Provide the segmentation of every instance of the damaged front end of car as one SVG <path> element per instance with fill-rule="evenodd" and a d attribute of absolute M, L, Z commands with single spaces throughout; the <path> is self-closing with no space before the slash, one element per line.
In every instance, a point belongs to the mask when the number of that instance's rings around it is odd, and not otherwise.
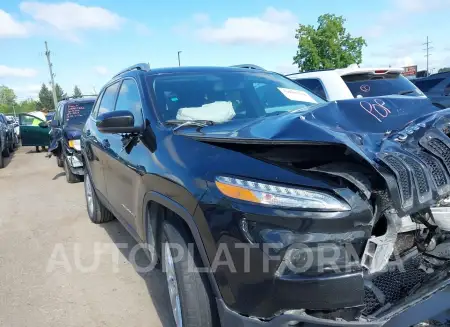
<path fill-rule="evenodd" d="M 202 142 L 239 153 L 297 174 L 312 176 L 334 185 L 335 196 L 350 206 L 351 210 L 309 210 L 304 214 L 301 207 L 290 213 L 282 208 L 276 212 L 283 218 L 261 218 L 260 212 L 248 212 L 246 205 L 233 204 L 234 208 L 242 213 L 240 227 L 249 242 L 261 244 L 274 242 L 280 244 L 276 252 L 282 254 L 273 277 L 271 295 L 273 300 L 281 303 L 273 317 L 262 316 L 247 310 L 230 310 L 224 302 L 221 311 L 222 320 L 238 325 L 235 311 L 260 318 L 245 318 L 248 326 L 265 326 L 301 323 L 314 325 L 355 326 L 381 326 L 396 319 L 412 308 L 419 308 L 421 303 L 449 285 L 450 251 L 450 215 L 446 214 L 450 191 L 450 110 L 437 111 L 426 101 L 419 99 L 385 97 L 375 99 L 349 100 L 327 104 L 306 113 L 291 113 L 245 125 L 226 134 L 220 126 L 207 128 L 200 133 L 184 133 Z M 230 185 L 237 185 L 263 197 L 282 192 L 288 197 L 290 189 L 268 183 L 231 177 L 218 182 Z M 294 270 L 306 262 L 305 243 L 313 258 L 304 272 Z M 300 223 L 293 223 L 292 217 L 297 218 Z M 333 249 L 325 248 L 331 244 Z"/>

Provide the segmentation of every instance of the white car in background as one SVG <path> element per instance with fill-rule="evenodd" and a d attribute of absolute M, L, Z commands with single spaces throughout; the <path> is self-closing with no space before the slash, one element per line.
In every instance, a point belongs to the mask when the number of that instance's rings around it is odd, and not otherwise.
<path fill-rule="evenodd" d="M 316 94 L 329 101 L 342 100 L 354 98 L 359 98 L 388 95 L 401 95 L 425 97 L 425 95 L 410 81 L 402 75 L 403 68 L 360 68 L 356 66 L 351 66 L 347 68 L 328 70 L 323 70 L 301 73 L 290 74 L 286 76 L 302 86 L 312 91 Z"/>

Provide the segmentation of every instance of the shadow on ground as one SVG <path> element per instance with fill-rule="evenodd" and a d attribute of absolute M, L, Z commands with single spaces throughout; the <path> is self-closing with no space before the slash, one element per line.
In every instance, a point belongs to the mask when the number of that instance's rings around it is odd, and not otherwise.
<path fill-rule="evenodd" d="M 164 327 L 170 327 L 174 326 L 169 297 L 166 286 L 166 280 L 164 275 L 160 268 L 156 268 L 149 272 L 142 272 L 143 268 L 151 266 L 151 261 L 142 249 L 136 252 L 135 255 L 133 248 L 138 244 L 135 240 L 117 220 L 101 225 L 106 231 L 115 244 L 128 244 L 126 248 L 118 247 L 122 254 L 134 267 L 139 276 L 144 279 L 150 296 L 151 296 L 154 306 L 161 322 Z"/>
<path fill-rule="evenodd" d="M 65 171 L 61 172 L 55 175 L 52 179 L 52 180 L 56 180 L 60 178 L 60 177 L 64 177 L 65 176 L 65 172 L 63 172 Z"/>

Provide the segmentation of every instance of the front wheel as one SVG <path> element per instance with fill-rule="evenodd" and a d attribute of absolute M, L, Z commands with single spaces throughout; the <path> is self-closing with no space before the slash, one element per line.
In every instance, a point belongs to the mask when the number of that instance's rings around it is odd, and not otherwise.
<path fill-rule="evenodd" d="M 5 147 L 2 152 L 2 157 L 9 157 L 10 155 L 9 147 L 6 146 L 6 143 L 5 146 Z"/>
<path fill-rule="evenodd" d="M 64 163 L 61 155 L 57 156 L 56 157 L 57 166 L 62 168 L 63 166 L 64 168 Z"/>
<path fill-rule="evenodd" d="M 187 244 L 194 244 L 193 240 L 182 225 L 175 222 L 165 221 L 163 225 L 162 246 L 161 250 L 163 262 L 163 267 L 166 277 L 170 301 L 170 305 L 173 316 L 173 326 L 180 327 L 210 327 L 217 326 L 217 315 L 211 290 L 206 276 L 199 273 L 197 268 L 201 267 L 201 260 L 197 249 Z M 177 252 L 182 249 L 182 254 Z M 175 245 L 177 250 L 173 251 Z M 174 260 L 175 253 L 177 260 Z"/>

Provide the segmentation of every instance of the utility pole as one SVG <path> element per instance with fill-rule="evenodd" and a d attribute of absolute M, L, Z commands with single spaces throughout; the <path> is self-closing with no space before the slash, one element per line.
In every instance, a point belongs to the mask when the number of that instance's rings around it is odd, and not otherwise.
<path fill-rule="evenodd" d="M 49 69 L 50 75 L 51 80 L 50 80 L 52 88 L 54 106 L 55 111 L 57 107 L 57 99 L 55 85 L 54 80 L 54 76 L 55 76 L 52 70 L 52 65 L 50 57 L 50 52 L 48 49 L 47 41 L 45 41 L 45 46 L 46 50 L 45 55 L 46 55 Z"/>
<path fill-rule="evenodd" d="M 431 48 L 432 50 L 433 48 L 429 46 L 431 42 L 430 43 L 429 39 L 427 35 L 427 42 L 422 45 L 425 45 L 426 47 L 424 50 L 426 51 L 426 55 L 425 56 L 427 59 L 427 67 L 426 72 L 427 70 L 427 76 L 431 75 L 429 73 L 429 56 L 431 56 L 430 52 Z"/>
<path fill-rule="evenodd" d="M 178 51 L 178 60 L 179 66 L 181 66 L 180 57 L 180 53 L 183 51 Z"/>

